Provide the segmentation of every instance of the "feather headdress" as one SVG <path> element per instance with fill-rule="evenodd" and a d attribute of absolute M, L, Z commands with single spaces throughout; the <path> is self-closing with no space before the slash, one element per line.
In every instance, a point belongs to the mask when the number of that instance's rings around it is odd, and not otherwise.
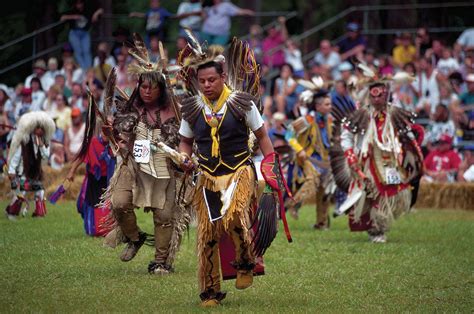
<path fill-rule="evenodd" d="M 55 124 L 53 120 L 46 112 L 40 111 L 36 111 L 23 114 L 19 120 L 16 130 L 13 136 L 10 148 L 8 158 L 9 162 L 13 155 L 21 144 L 27 144 L 31 139 L 30 135 L 34 132 L 36 128 L 41 127 L 44 131 L 44 143 L 49 144 L 50 141 L 54 133 L 56 128 Z"/>
<path fill-rule="evenodd" d="M 324 95 L 327 94 L 327 90 L 324 89 L 324 80 L 319 76 L 314 76 L 311 80 L 307 80 L 301 79 L 298 80 L 298 84 L 307 89 L 301 93 L 299 98 L 303 104 L 307 106 L 311 105 L 314 99 L 320 95 Z"/>
<path fill-rule="evenodd" d="M 386 76 L 381 76 L 377 73 L 372 70 L 368 65 L 361 61 L 357 59 L 355 61 L 357 65 L 357 67 L 361 72 L 363 76 L 363 78 L 359 80 L 358 80 L 357 84 L 362 86 L 367 85 L 369 88 L 376 85 L 385 85 L 393 81 L 392 77 L 390 75 Z"/>
<path fill-rule="evenodd" d="M 128 73 L 133 74 L 140 75 L 146 73 L 152 73 L 156 72 L 160 73 L 163 71 L 163 67 L 162 63 L 158 62 L 155 63 L 150 60 L 149 54 L 146 46 L 141 36 L 137 33 L 133 33 L 133 43 L 127 43 L 128 48 L 128 52 L 136 61 L 136 63 L 133 63 L 128 66 Z"/>

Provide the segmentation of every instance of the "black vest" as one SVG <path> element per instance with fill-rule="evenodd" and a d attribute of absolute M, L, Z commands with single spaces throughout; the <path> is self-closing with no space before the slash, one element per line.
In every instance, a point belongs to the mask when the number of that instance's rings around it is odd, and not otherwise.
<path fill-rule="evenodd" d="M 235 117 L 227 107 L 221 120 L 217 133 L 219 144 L 219 157 L 212 157 L 212 145 L 211 128 L 206 121 L 203 109 L 195 121 L 193 130 L 198 150 L 198 155 L 200 166 L 208 172 L 216 175 L 220 175 L 230 173 L 246 162 L 250 158 L 251 154 L 248 144 L 249 136 L 249 129 L 246 123 L 245 119 L 239 120 Z"/>

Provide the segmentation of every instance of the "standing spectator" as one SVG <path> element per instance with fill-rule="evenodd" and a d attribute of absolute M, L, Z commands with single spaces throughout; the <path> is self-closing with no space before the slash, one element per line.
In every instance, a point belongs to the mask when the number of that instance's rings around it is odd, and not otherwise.
<path fill-rule="evenodd" d="M 315 54 L 314 61 L 322 67 L 326 67 L 330 72 L 333 80 L 336 80 L 340 78 L 340 74 L 338 70 L 338 67 L 341 61 L 339 54 L 335 51 L 334 51 L 332 46 L 329 40 L 323 39 L 320 43 L 319 47 L 319 51 Z"/>
<path fill-rule="evenodd" d="M 54 80 L 55 76 L 59 73 L 58 64 L 58 60 L 54 57 L 52 57 L 48 59 L 47 70 L 45 74 L 44 75 L 42 82 L 42 86 L 44 91 L 48 91 L 50 87 L 54 84 Z"/>
<path fill-rule="evenodd" d="M 454 182 L 461 163 L 461 160 L 459 156 L 452 148 L 452 137 L 444 133 L 436 144 L 436 148 L 426 156 L 424 161 L 425 169 L 425 174 L 423 179 L 429 182 L 435 181 L 436 182 Z"/>
<path fill-rule="evenodd" d="M 365 38 L 360 32 L 360 28 L 358 24 L 353 22 L 347 24 L 346 28 L 347 32 L 345 37 L 338 45 L 340 56 L 342 60 L 349 60 L 353 57 L 358 57 L 356 58 L 362 59 L 363 55 L 363 52 L 367 45 L 367 42 Z"/>
<path fill-rule="evenodd" d="M 291 65 L 294 71 L 294 76 L 299 78 L 303 78 L 304 76 L 304 67 L 302 59 L 302 54 L 296 43 L 291 39 L 286 40 L 286 46 L 284 50 L 285 58 L 285 63 L 287 63 Z"/>
<path fill-rule="evenodd" d="M 96 23 L 99 19 L 100 15 L 103 14 L 103 9 L 94 6 L 84 0 L 74 0 L 72 9 L 61 16 L 61 21 L 68 21 L 70 26 L 69 35 L 69 42 L 73 48 L 74 56 L 81 68 L 86 69 L 92 66 L 91 43 L 91 39 L 89 31 L 91 24 Z"/>
<path fill-rule="evenodd" d="M 432 40 L 430 35 L 426 27 L 419 27 L 416 33 L 415 44 L 417 52 L 417 56 L 420 57 L 424 56 L 426 52 L 432 45 Z"/>
<path fill-rule="evenodd" d="M 33 66 L 33 73 L 26 78 L 24 84 L 25 87 L 29 88 L 31 85 L 30 86 L 31 80 L 34 76 L 35 77 L 39 78 L 42 82 L 43 84 L 44 77 L 44 73 L 45 75 L 47 69 L 45 61 L 43 59 L 40 59 L 36 60 Z"/>
<path fill-rule="evenodd" d="M 173 15 L 165 8 L 161 7 L 161 0 L 150 0 L 149 9 L 145 13 L 141 12 L 131 12 L 128 16 L 133 17 L 145 18 L 146 23 L 145 26 L 146 35 L 145 42 L 148 48 L 150 44 L 150 40 L 152 36 L 157 36 L 160 40 L 164 42 L 166 38 L 166 34 L 165 23 L 168 18 Z"/>
<path fill-rule="evenodd" d="M 225 46 L 228 42 L 230 37 L 231 19 L 232 16 L 243 15 L 251 16 L 256 13 L 252 10 L 240 8 L 230 2 L 225 2 L 222 0 L 213 0 L 213 5 L 204 9 L 204 20 L 200 36 L 201 36 L 201 41 L 207 41 L 208 45 L 215 44 Z"/>
<path fill-rule="evenodd" d="M 405 64 L 412 62 L 415 60 L 417 52 L 415 47 L 411 41 L 411 35 L 408 33 L 402 33 L 399 39 L 399 44 L 397 44 L 393 50 L 393 61 L 394 65 L 400 69 L 402 69 Z"/>
<path fill-rule="evenodd" d="M 258 24 L 252 24 L 250 27 L 249 33 L 249 37 L 248 41 L 249 47 L 253 50 L 255 58 L 258 64 L 261 64 L 263 60 L 263 52 L 262 41 L 263 31 L 262 27 Z"/>
<path fill-rule="evenodd" d="M 199 39 L 200 32 L 202 21 L 202 6 L 201 1 L 197 0 L 191 0 L 187 1 L 185 0 L 180 2 L 177 12 L 177 16 L 180 20 L 179 24 L 180 28 L 179 35 L 181 36 L 185 36 L 183 29 L 187 28 L 191 29 L 195 36 Z"/>
<path fill-rule="evenodd" d="M 45 92 L 43 90 L 40 79 L 36 77 L 33 77 L 31 81 L 32 101 L 32 107 L 37 108 L 39 108 L 39 110 L 43 110 L 43 106 L 46 96 Z"/>
<path fill-rule="evenodd" d="M 283 46 L 285 42 L 288 38 L 288 32 L 286 26 L 286 19 L 281 16 L 278 19 L 278 25 L 273 25 L 268 29 L 268 33 L 264 40 L 263 39 L 262 47 L 264 54 L 263 60 L 263 64 L 270 69 L 275 68 L 279 68 L 285 64 L 285 56 L 283 50 Z"/>
<path fill-rule="evenodd" d="M 83 121 L 82 114 L 78 108 L 74 108 L 70 111 L 71 125 L 66 128 L 65 131 L 64 143 L 66 155 L 66 160 L 71 161 L 74 159 L 81 148 L 85 133 L 85 124 Z"/>

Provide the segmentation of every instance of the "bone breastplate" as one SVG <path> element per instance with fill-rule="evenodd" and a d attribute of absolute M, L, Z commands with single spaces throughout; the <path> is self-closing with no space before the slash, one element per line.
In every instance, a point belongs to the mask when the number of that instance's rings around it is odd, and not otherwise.
<path fill-rule="evenodd" d="M 158 179 L 169 179 L 170 177 L 165 154 L 161 152 L 157 152 L 152 150 L 150 158 L 148 163 L 138 163 L 139 169 L 145 173 L 150 175 Z M 162 141 L 161 136 L 161 129 L 149 129 L 141 120 L 136 127 L 136 140 L 148 140 L 152 143 Z"/>

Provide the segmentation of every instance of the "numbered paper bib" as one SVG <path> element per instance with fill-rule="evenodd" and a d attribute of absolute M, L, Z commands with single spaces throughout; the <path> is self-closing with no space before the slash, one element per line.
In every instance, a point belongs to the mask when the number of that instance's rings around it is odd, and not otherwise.
<path fill-rule="evenodd" d="M 148 140 L 136 140 L 134 143 L 133 152 L 133 156 L 136 162 L 139 163 L 149 163 L 151 151 L 150 148 L 150 141 Z"/>
<path fill-rule="evenodd" d="M 385 180 L 387 184 L 392 185 L 397 184 L 401 184 L 401 178 L 399 173 L 396 168 L 387 168 L 389 167 L 385 168 Z"/>

